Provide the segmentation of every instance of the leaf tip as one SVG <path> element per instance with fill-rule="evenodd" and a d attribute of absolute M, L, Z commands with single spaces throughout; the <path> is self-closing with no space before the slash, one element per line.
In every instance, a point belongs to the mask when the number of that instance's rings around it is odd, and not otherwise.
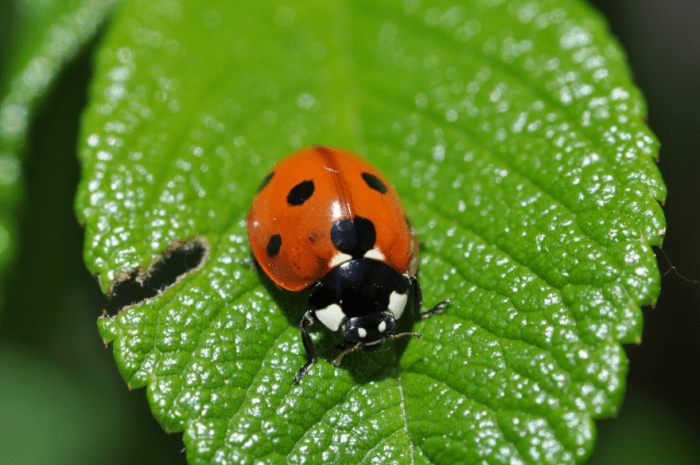
<path fill-rule="evenodd" d="M 103 314 L 99 317 L 97 323 L 99 332 L 105 347 L 108 347 L 108 344 L 114 340 L 119 336 L 119 329 L 113 318 L 109 316 L 105 310 L 103 310 Z"/>

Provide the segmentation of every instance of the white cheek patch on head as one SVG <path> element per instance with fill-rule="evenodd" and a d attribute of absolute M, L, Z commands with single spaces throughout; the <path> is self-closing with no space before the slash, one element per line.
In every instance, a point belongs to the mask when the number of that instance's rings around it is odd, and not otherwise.
<path fill-rule="evenodd" d="M 329 269 L 331 269 L 341 264 L 351 260 L 352 256 L 351 255 L 340 252 L 337 253 L 337 254 L 332 257 L 328 265 Z"/>
<path fill-rule="evenodd" d="M 400 294 L 395 291 L 393 291 L 390 296 L 389 304 L 388 309 L 393 315 L 395 320 L 398 320 L 401 316 L 406 306 L 408 298 L 408 292 L 405 294 Z"/>
<path fill-rule="evenodd" d="M 337 304 L 332 304 L 325 308 L 314 311 L 315 317 L 327 328 L 332 331 L 337 331 L 345 317 L 345 315 L 341 307 Z"/>
<path fill-rule="evenodd" d="M 364 256 L 366 258 L 372 259 L 383 262 L 385 259 L 385 255 L 376 247 L 366 252 Z"/>

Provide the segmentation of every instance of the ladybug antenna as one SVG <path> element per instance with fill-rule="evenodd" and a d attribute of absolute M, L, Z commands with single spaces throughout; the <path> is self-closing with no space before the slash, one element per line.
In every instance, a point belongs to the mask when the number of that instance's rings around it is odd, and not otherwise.
<path fill-rule="evenodd" d="M 417 338 L 418 339 L 422 339 L 423 335 L 419 333 L 409 332 L 403 332 L 405 333 L 401 333 L 394 335 L 387 336 L 388 338 L 395 339 L 406 336 L 412 336 Z"/>
<path fill-rule="evenodd" d="M 344 351 L 332 362 L 335 366 L 339 366 L 342 360 L 346 355 L 350 353 L 358 350 L 362 347 L 362 343 L 359 342 L 351 348 Z M 400 338 L 406 336 L 412 336 L 418 339 L 422 339 L 423 335 L 419 333 L 409 332 L 400 333 L 395 335 L 390 335 L 386 338 L 395 339 Z"/>
<path fill-rule="evenodd" d="M 356 351 L 360 349 L 362 344 L 363 343 L 359 342 L 356 345 L 349 349 L 343 352 L 332 362 L 335 366 L 339 366 L 341 362 L 341 361 L 344 357 L 346 355 L 349 353 Z"/>

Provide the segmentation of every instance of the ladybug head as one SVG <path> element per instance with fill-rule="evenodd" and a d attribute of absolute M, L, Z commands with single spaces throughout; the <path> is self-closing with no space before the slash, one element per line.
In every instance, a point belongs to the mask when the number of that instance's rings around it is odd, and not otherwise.
<path fill-rule="evenodd" d="M 410 336 L 421 339 L 422 335 L 417 333 L 407 332 L 394 335 L 391 334 L 396 327 L 394 315 L 388 311 L 378 312 L 365 316 L 349 318 L 344 321 L 340 327 L 346 340 L 342 343 L 335 346 L 340 349 L 345 348 L 348 343 L 353 346 L 341 353 L 333 362 L 337 367 L 339 365 L 344 356 L 351 352 L 361 349 L 367 352 L 373 352 L 379 350 L 383 345 L 385 338 L 395 339 L 406 336 Z"/>
<path fill-rule="evenodd" d="M 346 340 L 352 342 L 358 342 L 362 343 L 362 348 L 366 351 L 373 351 L 378 350 L 382 346 L 384 338 L 391 334 L 394 330 L 396 326 L 395 318 L 391 312 L 387 311 L 373 313 L 368 315 L 347 318 L 341 325 L 341 329 Z"/>

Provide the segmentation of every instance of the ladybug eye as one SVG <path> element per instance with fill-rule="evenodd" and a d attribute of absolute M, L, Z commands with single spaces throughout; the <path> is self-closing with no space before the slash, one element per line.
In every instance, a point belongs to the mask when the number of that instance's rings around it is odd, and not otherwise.
<path fill-rule="evenodd" d="M 383 194 L 387 193 L 387 188 L 385 184 L 377 177 L 369 173 L 362 173 L 362 177 L 369 187 Z"/>
<path fill-rule="evenodd" d="M 287 202 L 293 206 L 297 206 L 301 205 L 313 195 L 315 188 L 314 184 L 312 180 L 307 180 L 309 181 L 304 181 L 298 184 L 293 188 L 292 188 L 287 197 Z"/>

